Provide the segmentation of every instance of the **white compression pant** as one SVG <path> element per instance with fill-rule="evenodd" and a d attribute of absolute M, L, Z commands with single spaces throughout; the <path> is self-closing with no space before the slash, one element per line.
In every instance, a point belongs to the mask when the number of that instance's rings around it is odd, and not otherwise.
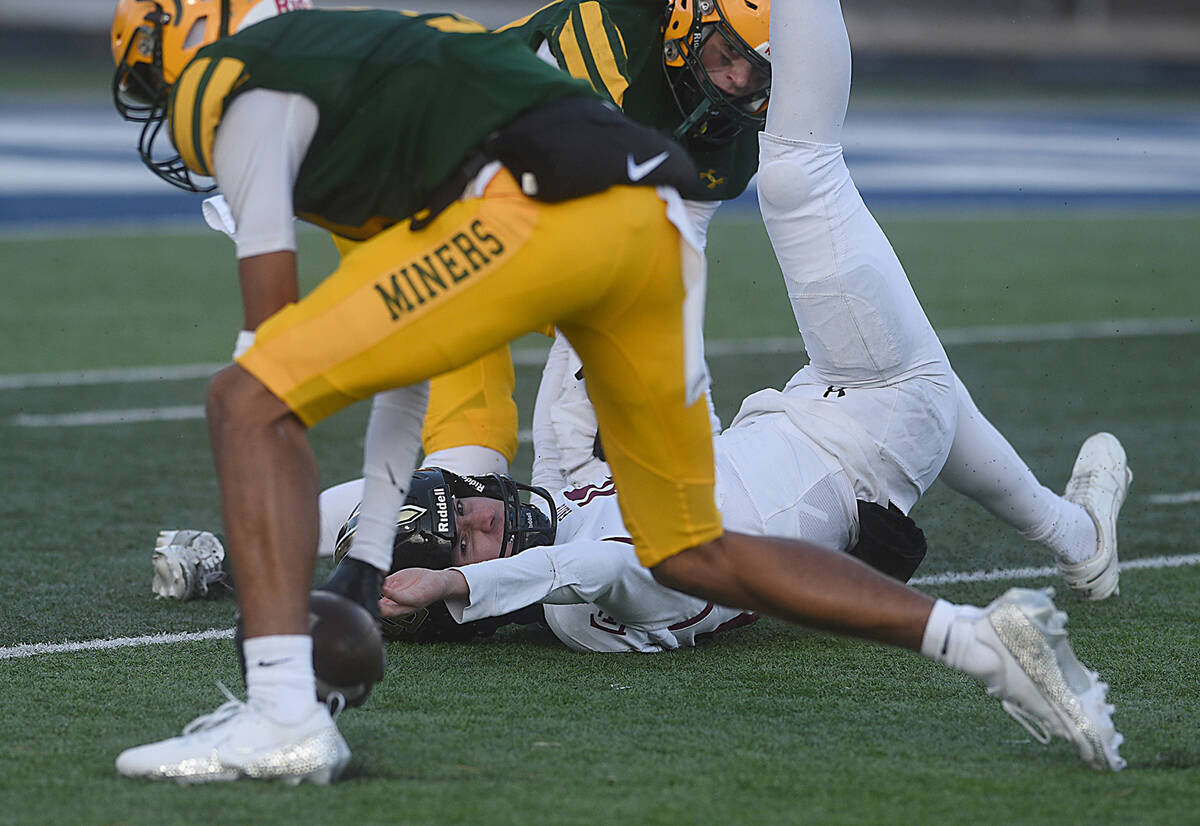
<path fill-rule="evenodd" d="M 931 353 L 931 330 L 885 237 L 863 205 L 842 162 L 840 142 L 850 89 L 850 48 L 838 0 L 792 0 L 772 8 L 772 97 L 760 151 L 759 193 L 763 216 L 780 262 L 800 330 L 811 360 L 809 378 L 819 384 L 871 382 L 873 370 L 884 381 L 901 374 L 907 361 Z M 935 437 L 924 446 L 931 464 L 940 456 L 946 461 L 939 477 L 955 491 L 974 499 L 993 514 L 1031 538 L 1048 532 L 1066 502 L 1040 484 L 1013 448 L 979 410 L 959 378 L 950 371 L 955 411 L 944 419 L 952 425 L 949 451 Z M 871 282 L 880 277 L 891 280 L 885 285 Z"/>

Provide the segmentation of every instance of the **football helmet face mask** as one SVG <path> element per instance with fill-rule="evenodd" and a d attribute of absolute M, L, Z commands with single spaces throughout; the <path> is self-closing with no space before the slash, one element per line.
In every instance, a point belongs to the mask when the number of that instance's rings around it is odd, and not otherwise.
<path fill-rule="evenodd" d="M 546 489 L 522 484 L 505 475 L 461 476 L 439 468 L 423 468 L 414 474 L 407 499 L 398 516 L 391 571 L 414 567 L 440 570 L 452 566 L 451 552 L 460 540 L 455 514 L 457 498 L 486 497 L 503 503 L 504 527 L 500 550 L 501 557 L 514 555 L 530 547 L 553 544 L 557 526 L 557 512 L 553 501 Z M 379 618 L 383 635 L 390 640 L 463 640 L 490 634 L 508 623 L 536 621 L 537 617 L 523 619 L 529 610 L 459 625 L 453 620 L 441 602 L 413 615 L 399 618 Z M 357 525 L 358 512 L 357 507 L 339 531 L 333 560 L 338 564 L 349 550 Z M 522 499 L 523 494 L 545 500 L 545 511 Z"/>
<path fill-rule="evenodd" d="M 770 91 L 769 0 L 671 0 L 667 8 L 663 37 L 664 66 L 669 84 L 683 119 L 672 135 L 678 140 L 718 145 L 728 143 L 744 128 L 760 129 L 764 126 Z M 746 62 L 744 90 L 725 92 L 709 73 L 730 60 Z"/>
<path fill-rule="evenodd" d="M 112 84 L 113 104 L 125 120 L 144 123 L 138 142 L 138 152 L 143 161 L 156 175 L 179 188 L 196 192 L 209 192 L 216 186 L 199 184 L 174 150 L 155 152 L 155 146 L 164 126 L 172 87 L 185 67 L 201 48 L 249 24 L 281 12 L 311 7 L 307 0 L 146 0 L 119 0 L 112 22 L 111 45 L 115 68 Z"/>

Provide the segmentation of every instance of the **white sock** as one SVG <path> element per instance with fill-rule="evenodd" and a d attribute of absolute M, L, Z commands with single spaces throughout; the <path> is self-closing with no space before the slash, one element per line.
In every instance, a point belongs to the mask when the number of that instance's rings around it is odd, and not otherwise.
<path fill-rule="evenodd" d="M 277 722 L 286 725 L 298 723 L 309 716 L 317 703 L 315 678 L 312 663 L 312 638 L 308 635 L 273 635 L 245 639 L 243 645 L 246 667 L 247 700 L 259 710 Z"/>
<path fill-rule="evenodd" d="M 1059 497 L 1056 518 L 1046 526 L 1040 526 L 1036 529 L 1021 532 L 1026 538 L 1042 544 L 1048 548 L 1062 561 L 1069 564 L 1076 564 L 1090 559 L 1098 553 L 1098 537 L 1094 521 L 1083 507 Z"/>
<path fill-rule="evenodd" d="M 968 605 L 958 605 L 938 599 L 932 611 L 925 630 L 920 654 L 987 683 L 990 675 L 994 674 L 1000 663 L 998 656 L 989 648 L 976 641 L 973 623 L 984 615 L 983 609 Z"/>

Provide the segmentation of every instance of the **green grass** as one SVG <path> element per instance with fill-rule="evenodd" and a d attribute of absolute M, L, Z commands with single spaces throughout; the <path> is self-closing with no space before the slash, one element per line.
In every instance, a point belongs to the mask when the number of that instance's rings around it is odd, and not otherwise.
<path fill-rule="evenodd" d="M 110 824 L 273 823 L 1094 823 L 1194 823 L 1200 773 L 1197 602 L 1200 568 L 1126 571 L 1120 598 L 1096 606 L 1062 595 L 1077 652 L 1109 680 L 1130 768 L 1117 776 L 1091 772 L 1063 742 L 1038 746 L 972 681 L 902 652 L 814 634 L 768 618 L 699 649 L 648 657 L 575 654 L 531 629 L 501 632 L 501 639 L 454 646 L 390 647 L 388 674 L 365 708 L 346 713 L 339 724 L 355 752 L 348 780 L 325 790 L 254 784 L 186 789 L 117 778 L 111 760 L 124 747 L 176 733 L 183 723 L 221 701 L 213 680 L 241 686 L 232 645 L 219 641 L 1 660 L 0 823 Z M 0 390 L 0 464 L 7 478 L 0 502 L 0 646 L 231 627 L 233 602 L 171 603 L 151 599 L 149 551 L 159 528 L 216 526 L 219 516 L 203 424 L 194 421 L 106 427 L 20 429 L 14 415 L 201 403 L 203 381 Z M 1196 505 L 1155 505 L 1150 495 L 1200 489 L 1200 450 L 1195 439 L 1200 338 L 1192 335 L 952 347 L 950 357 L 983 408 L 1049 487 L 1061 489 L 1081 439 L 1097 429 L 1110 429 L 1124 440 L 1137 476 L 1121 520 L 1124 559 L 1196 553 Z M 1114 318 L 1198 317 L 1196 215 L 956 218 L 884 216 L 883 222 L 935 324 L 944 328 Z M 230 246 L 215 234 L 160 238 L 145 236 L 0 241 L 6 276 L 0 373 L 221 361 L 240 320 Z M 773 258 L 756 221 L 723 216 L 711 239 L 709 339 L 789 335 L 794 328 Z M 1047 564 L 1045 556 L 974 505 L 936 485 L 913 512 L 931 541 L 921 574 Z M 785 380 L 800 362 L 795 354 L 712 359 L 718 405 L 727 421 L 746 392 Z M 356 474 L 366 409 L 360 405 L 318 426 L 311 436 L 327 483 Z M 305 283 L 313 283 L 334 260 L 326 238 L 302 234 Z M 950 600 L 985 603 L 1010 583 L 974 583 L 928 589 Z M 528 403 L 539 371 L 520 368 L 518 393 Z"/>
<path fill-rule="evenodd" d="M 966 217 L 950 221 L 890 216 L 882 221 L 933 323 L 940 329 L 991 324 L 1196 316 L 1200 309 L 1193 262 L 1200 259 L 1200 233 L 1195 233 L 1196 212 L 1141 215 L 1123 213 L 1091 217 Z M 0 238 L 7 267 L 0 321 L 8 346 L 0 350 L 0 374 L 103 367 L 223 361 L 242 319 L 231 244 L 221 235 L 207 231 L 163 236 L 150 230 L 137 234 L 92 237 L 65 244 L 61 238 Z M 718 218 L 709 243 L 710 263 L 707 334 L 710 339 L 793 335 L 795 327 L 779 271 L 760 221 L 741 212 Z M 333 268 L 337 256 L 327 236 L 317 232 L 300 233 L 302 281 L 310 287 Z"/>

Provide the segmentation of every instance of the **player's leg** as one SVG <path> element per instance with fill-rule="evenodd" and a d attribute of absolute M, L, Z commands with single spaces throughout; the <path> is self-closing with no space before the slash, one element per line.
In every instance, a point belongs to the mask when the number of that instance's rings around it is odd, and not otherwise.
<path fill-rule="evenodd" d="M 937 476 L 949 450 L 957 411 L 950 363 L 887 238 L 863 202 L 846 167 L 840 142 L 850 83 L 850 50 L 838 3 L 801 3 L 778 20 L 782 49 L 773 48 L 773 94 L 765 131 L 760 136 L 759 202 L 764 221 L 782 272 L 810 362 L 789 383 L 787 393 L 857 422 L 870 441 L 871 454 L 883 459 L 873 463 L 885 486 L 862 498 L 878 497 L 883 507 L 890 501 L 906 513 Z M 780 9 L 771 12 L 775 24 Z"/>
<path fill-rule="evenodd" d="M 349 751 L 328 709 L 317 702 L 311 638 L 308 633 L 308 599 L 317 539 L 317 469 L 302 425 L 285 404 L 244 368 L 234 365 L 219 373 L 210 383 L 207 410 L 211 442 L 218 475 L 224 523 L 246 639 L 242 647 L 248 700 L 244 704 L 226 693 L 228 701 L 214 713 L 197 719 L 178 737 L 126 750 L 117 757 L 116 770 L 127 776 L 176 779 L 187 782 L 228 781 L 248 777 L 327 783 L 336 778 L 349 760 Z"/>
<path fill-rule="evenodd" d="M 1116 520 L 1132 477 L 1120 442 L 1108 434 L 1098 434 L 1088 440 L 1079 455 L 1066 496 L 1060 496 L 1041 484 L 1008 441 L 979 410 L 964 385 L 956 378 L 959 414 L 951 450 L 939 478 L 953 490 L 972 499 L 1032 541 L 1041 543 L 1054 554 L 1060 570 L 1070 586 L 1087 599 L 1100 600 L 1119 592 Z"/>
<path fill-rule="evenodd" d="M 507 344 L 479 359 L 431 380 L 429 400 L 422 432 L 422 444 L 427 463 L 464 475 L 507 472 L 517 448 L 517 411 L 513 396 L 515 381 L 510 351 Z M 363 243 L 332 234 L 332 241 L 343 258 Z"/>
<path fill-rule="evenodd" d="M 317 513 L 318 471 L 304 428 L 284 403 L 244 368 L 234 365 L 218 373 L 210 382 L 207 405 L 209 431 L 219 483 L 225 537 L 232 551 L 231 560 L 246 637 L 305 633 L 308 626 L 307 594 L 316 555 L 304 551 L 316 546 L 318 527 Z"/>
<path fill-rule="evenodd" d="M 505 345 L 479 359 L 431 380 L 429 404 L 422 432 L 422 442 L 427 464 L 445 468 L 460 474 L 505 473 L 516 452 L 518 422 L 516 405 L 513 399 L 515 376 L 509 347 Z"/>
<path fill-rule="evenodd" d="M 691 255 L 684 270 L 680 235 L 669 219 L 663 203 L 651 193 L 652 198 L 626 202 L 622 221 L 628 223 L 627 233 L 609 238 L 604 264 L 611 274 L 613 287 L 598 300 L 558 319 L 556 323 L 581 360 L 603 447 L 615 481 L 624 522 L 644 564 L 721 535 L 721 522 L 715 506 L 712 438 L 703 386 L 688 386 L 688 342 L 698 346 L 699 317 L 681 311 L 689 297 L 685 283 L 702 284 L 703 260 Z"/>
<path fill-rule="evenodd" d="M 507 244 L 517 247 L 522 233 L 532 234 L 532 221 L 513 228 L 503 243 L 476 213 L 457 215 L 465 224 L 438 237 L 417 236 L 400 226 L 384 244 L 361 244 L 315 292 L 270 318 L 258 328 L 255 345 L 211 383 L 209 399 L 210 429 L 222 490 L 222 502 L 245 632 L 247 694 L 254 708 L 269 707 L 274 719 L 295 723 L 315 705 L 307 602 L 317 544 L 317 473 L 303 429 L 353 400 L 400 385 L 384 394 L 408 429 L 383 431 L 406 481 L 414 463 L 423 408 L 402 400 L 418 389 L 410 386 L 428 374 L 444 372 L 457 364 L 455 353 L 443 349 L 451 319 L 428 320 L 422 310 L 447 302 L 446 293 L 466 291 L 493 269 Z M 479 355 L 513 337 L 520 330 L 501 329 L 490 342 L 464 351 L 462 359 Z M 387 535 L 387 558 L 397 509 L 388 507 L 380 532 Z M 124 757 L 124 763 L 154 758 L 157 751 Z M 420 319 L 414 329 L 395 322 L 410 314 Z M 426 344 L 424 350 L 397 340 L 412 335 Z M 393 352 L 382 354 L 380 344 L 393 339 Z M 378 584 L 365 604 L 377 606 Z M 387 372 L 389 362 L 403 365 L 394 375 Z M 476 307 L 473 318 L 486 318 L 485 310 Z"/>
<path fill-rule="evenodd" d="M 1044 743 L 1052 733 L 1070 742 L 1093 768 L 1119 771 L 1125 764 L 1118 752 L 1123 737 L 1113 728 L 1104 682 L 1078 662 L 1064 634 L 1065 617 L 1043 592 L 1013 589 L 984 608 L 937 601 L 876 571 L 850 556 L 806 543 L 726 532 L 723 537 L 665 558 L 651 569 L 656 579 L 667 586 L 725 605 L 747 608 L 809 626 L 907 648 L 985 682 L 989 694 L 1002 700 L 1004 708 Z"/>

